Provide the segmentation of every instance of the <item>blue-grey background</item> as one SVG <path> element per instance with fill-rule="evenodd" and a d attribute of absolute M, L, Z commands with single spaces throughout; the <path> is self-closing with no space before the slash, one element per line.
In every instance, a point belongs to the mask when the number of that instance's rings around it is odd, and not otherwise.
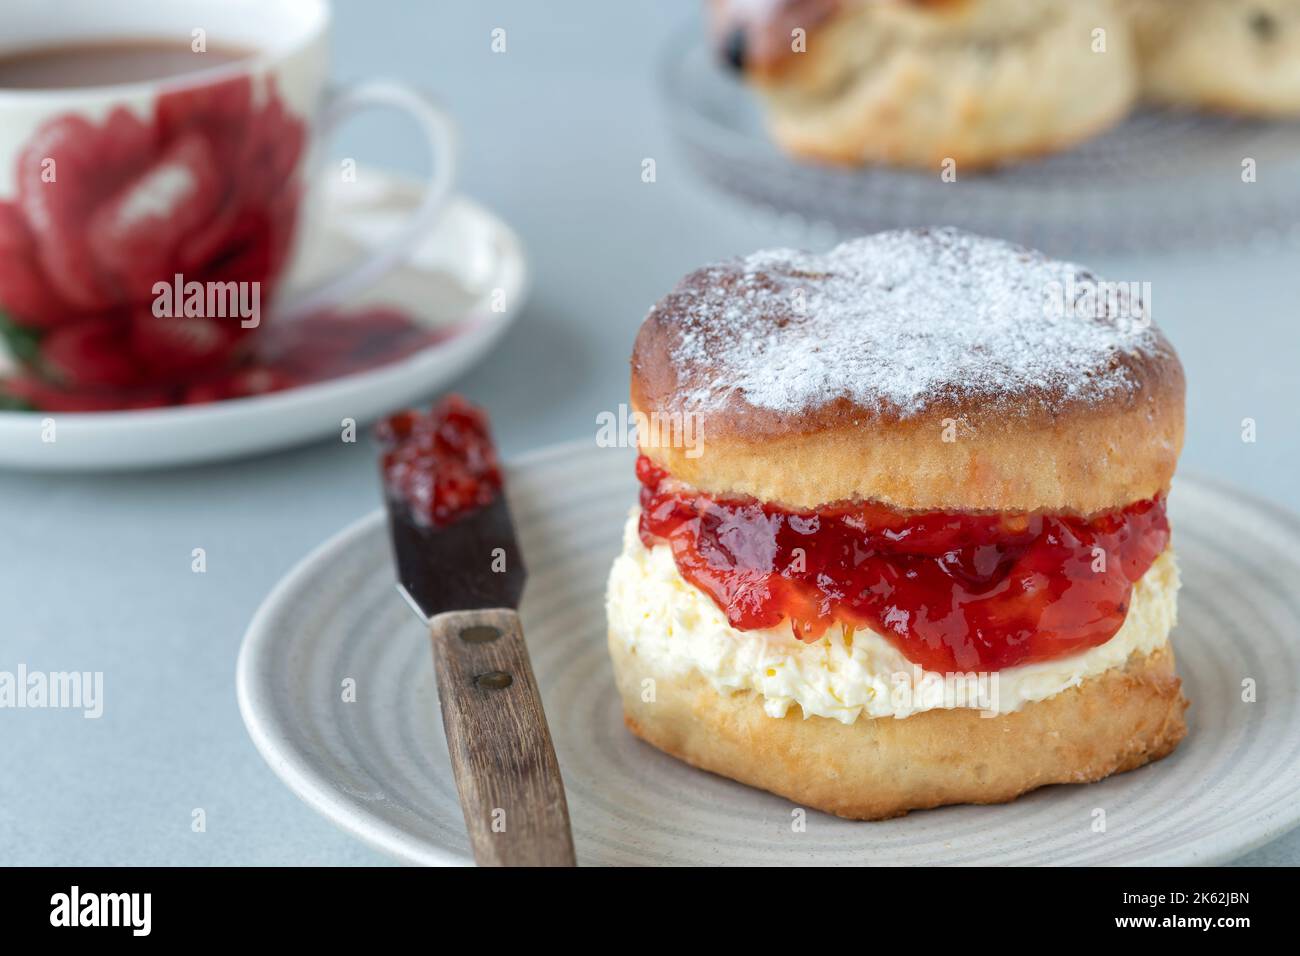
<path fill-rule="evenodd" d="M 233 691 L 234 664 L 243 629 L 268 590 L 304 553 L 378 503 L 374 464 L 364 447 L 332 442 L 249 460 L 153 473 L 71 476 L 0 473 L 0 669 L 103 670 L 107 711 L 97 722 L 66 711 L 0 711 L 0 864 L 376 864 L 385 858 L 340 832 L 297 800 L 266 767 L 244 733 Z M 463 130 L 462 188 L 512 222 L 527 244 L 535 281 L 531 301 L 496 352 L 455 386 L 489 408 L 506 454 L 595 432 L 595 415 L 624 401 L 631 339 L 647 307 L 683 273 L 706 261 L 787 240 L 774 228 L 701 185 L 671 146 L 652 75 L 658 55 L 677 27 L 697 13 L 694 1 L 656 2 L 343 0 L 336 4 L 335 75 L 340 81 L 387 74 L 434 90 L 458 117 Z M 1185 470 L 1220 477 L 1290 507 L 1300 463 L 1294 423 L 1300 401 L 1297 249 L 1147 254 L 1093 262 L 1103 274 L 1152 281 L 1160 322 L 1181 353 L 1190 382 Z M 420 141 L 399 120 L 362 119 L 342 133 L 336 152 L 418 174 L 424 167 Z M 1300 863 L 1299 831 L 1248 855 L 1246 863 Z M 208 573 L 190 573 L 190 551 L 207 548 Z M 490 31 L 507 30 L 508 53 L 489 52 Z M 1241 442 L 1241 420 L 1257 420 L 1258 442 Z M 657 183 L 641 182 L 641 161 L 656 159 Z M 191 832 L 192 809 L 206 811 L 207 832 Z"/>

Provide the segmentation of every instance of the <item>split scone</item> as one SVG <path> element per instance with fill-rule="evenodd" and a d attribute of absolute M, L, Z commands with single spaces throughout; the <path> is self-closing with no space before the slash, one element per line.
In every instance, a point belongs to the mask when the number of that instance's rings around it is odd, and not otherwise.
<path fill-rule="evenodd" d="M 1131 18 L 1139 54 L 1144 96 L 1159 103 L 1268 117 L 1300 116 L 1300 0 L 1122 0 L 1123 9 Z"/>
<path fill-rule="evenodd" d="M 1129 27 L 1108 0 L 763 0 L 711 0 L 713 32 L 719 53 L 759 91 L 768 109 L 768 125 L 779 146 L 796 156 L 849 165 L 880 163 L 936 168 L 950 157 L 962 168 L 977 168 L 1063 149 L 1122 119 L 1132 104 L 1138 87 Z"/>
<path fill-rule="evenodd" d="M 1103 283 L 1086 271 L 1010 244 L 945 229 L 887 232 L 843 244 L 825 255 L 771 250 L 694 271 L 652 309 L 639 332 L 632 360 L 631 401 L 637 415 L 640 494 L 608 583 L 609 646 L 628 727 L 641 738 L 688 763 L 842 816 L 873 820 L 941 804 L 1002 802 L 1044 784 L 1092 781 L 1166 756 L 1185 734 L 1183 699 L 1169 642 L 1178 583 L 1164 504 L 1183 438 L 1184 379 L 1177 355 L 1144 313 L 1139 288 Z"/>

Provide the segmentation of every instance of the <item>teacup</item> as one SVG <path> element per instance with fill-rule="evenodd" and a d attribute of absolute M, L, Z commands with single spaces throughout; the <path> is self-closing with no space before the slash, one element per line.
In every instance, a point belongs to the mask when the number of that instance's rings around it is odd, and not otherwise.
<path fill-rule="evenodd" d="M 400 84 L 379 81 L 326 90 L 330 10 L 325 0 L 58 0 L 5 0 L 0 29 L 0 342 L 25 375 L 62 390 L 120 394 L 125 404 L 165 404 L 166 390 L 220 372 L 243 357 L 266 318 L 281 321 L 340 302 L 393 267 L 436 222 L 453 181 L 453 129 L 445 114 L 420 94 Z M 321 286 L 286 293 L 281 289 L 309 201 L 307 186 L 319 143 L 356 110 L 394 106 L 414 117 L 429 141 L 434 167 L 422 205 L 409 223 L 381 249 Z"/>

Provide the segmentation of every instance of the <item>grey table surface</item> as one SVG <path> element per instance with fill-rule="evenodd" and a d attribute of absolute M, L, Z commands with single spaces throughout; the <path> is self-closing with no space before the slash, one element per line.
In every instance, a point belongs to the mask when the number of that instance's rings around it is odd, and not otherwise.
<path fill-rule="evenodd" d="M 234 696 L 234 665 L 244 627 L 271 587 L 306 551 L 377 504 L 376 468 L 365 446 L 331 442 L 210 466 L 124 474 L 51 475 L 0 473 L 0 669 L 104 671 L 103 718 L 90 721 L 71 711 L 0 711 L 0 864 L 384 864 L 386 860 L 301 804 L 267 768 L 245 734 Z M 335 77 L 344 80 L 387 74 L 437 91 L 463 127 L 462 188 L 514 223 L 528 246 L 536 285 L 521 319 L 491 356 L 454 386 L 488 407 L 506 455 L 595 433 L 597 414 L 625 400 L 629 345 L 643 313 L 681 274 L 706 261 L 785 241 L 781 229 L 705 188 L 672 147 L 652 75 L 657 56 L 680 24 L 695 15 L 695 3 L 513 2 L 483 4 L 344 0 L 336 5 Z M 1219 478 L 1290 507 L 1300 466 L 1295 420 L 1300 403 L 1296 249 L 1201 250 L 1094 261 L 1102 272 L 1152 281 L 1162 325 L 1181 353 L 1190 384 L 1184 469 Z M 362 119 L 342 134 L 335 151 L 377 165 L 418 172 L 424 163 L 418 138 L 398 120 Z M 1243 864 L 1300 863 L 1300 830 L 1245 855 Z M 1242 443 L 1239 423 L 1248 416 L 1258 421 L 1258 442 Z M 208 573 L 190 573 L 191 548 L 207 550 Z M 507 53 L 489 51 L 490 31 L 507 30 Z M 641 162 L 656 159 L 657 182 L 641 182 Z M 190 827 L 195 808 L 207 816 L 203 833 Z"/>

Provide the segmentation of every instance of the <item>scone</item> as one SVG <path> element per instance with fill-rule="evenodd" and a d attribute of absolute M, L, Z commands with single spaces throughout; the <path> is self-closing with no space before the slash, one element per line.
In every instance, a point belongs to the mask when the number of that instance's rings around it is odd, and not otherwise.
<path fill-rule="evenodd" d="M 1268 117 L 1300 116 L 1300 0 L 1122 0 L 1123 9 L 1132 19 L 1140 61 L 1144 96 L 1157 103 Z"/>
<path fill-rule="evenodd" d="M 1129 26 L 1107 0 L 769 0 L 712 0 L 714 40 L 723 59 L 742 72 L 766 102 L 770 131 L 781 148 L 794 155 L 848 166 L 877 162 L 936 169 L 949 157 L 968 170 L 1059 150 L 1090 136 L 1123 118 L 1136 96 L 1137 82 Z"/>
<path fill-rule="evenodd" d="M 1084 270 L 1004 242 L 944 229 L 888 232 L 846 243 L 821 256 L 777 249 L 703 268 L 687 276 L 652 309 L 639 331 L 632 360 L 631 400 L 638 424 L 640 494 L 608 583 L 608 643 L 629 729 L 645 741 L 691 764 L 848 818 L 877 819 L 944 804 L 1002 802 L 1047 783 L 1087 783 L 1170 754 L 1185 732 L 1183 699 L 1169 642 L 1178 585 L 1165 503 L 1183 437 L 1184 378 L 1179 360 L 1144 310 L 1139 287 L 1106 284 Z"/>

